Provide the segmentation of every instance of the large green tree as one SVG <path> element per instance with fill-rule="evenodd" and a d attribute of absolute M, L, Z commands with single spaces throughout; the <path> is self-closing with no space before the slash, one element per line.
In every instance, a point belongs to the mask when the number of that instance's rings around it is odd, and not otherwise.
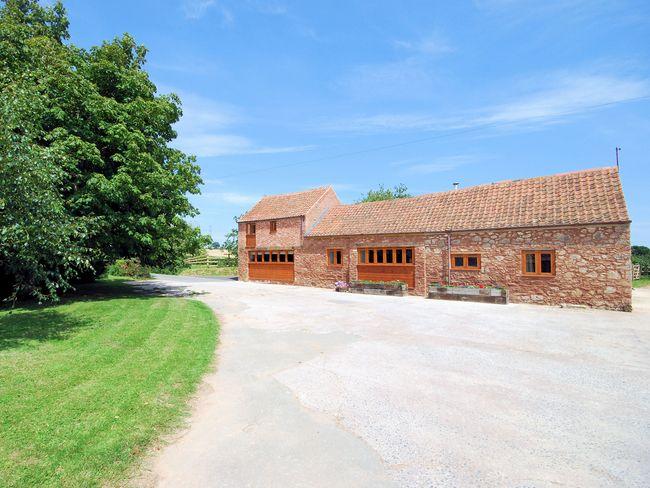
<path fill-rule="evenodd" d="M 160 95 L 144 69 L 146 50 L 127 34 L 87 50 L 68 43 L 68 20 L 61 2 L 48 7 L 41 6 L 36 0 L 6 0 L 0 10 L 0 268 L 1 292 L 47 298 L 68 287 L 73 279 L 99 274 L 108 262 L 121 257 L 138 257 L 144 264 L 163 267 L 177 265 L 186 254 L 196 252 L 205 242 L 198 229 L 191 227 L 184 219 L 197 213 L 186 195 L 199 193 L 200 175 L 195 159 L 168 145 L 177 136 L 172 126 L 182 116 L 180 99 L 174 95 Z"/>

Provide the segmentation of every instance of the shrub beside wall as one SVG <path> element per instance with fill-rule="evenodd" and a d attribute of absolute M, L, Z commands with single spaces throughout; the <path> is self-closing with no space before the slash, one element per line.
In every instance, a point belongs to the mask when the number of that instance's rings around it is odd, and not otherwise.
<path fill-rule="evenodd" d="M 131 258 L 129 259 L 118 259 L 117 261 L 107 268 L 107 273 L 116 276 L 123 276 L 137 278 L 150 278 L 150 268 L 141 264 L 140 260 L 137 258 Z"/>

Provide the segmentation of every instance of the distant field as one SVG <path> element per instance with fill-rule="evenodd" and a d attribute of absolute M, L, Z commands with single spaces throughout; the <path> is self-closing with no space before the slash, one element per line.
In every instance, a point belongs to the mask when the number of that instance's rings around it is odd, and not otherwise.
<path fill-rule="evenodd" d="M 194 265 L 189 268 L 185 269 L 178 274 L 184 276 L 237 276 L 237 267 L 222 267 L 199 265 Z"/>

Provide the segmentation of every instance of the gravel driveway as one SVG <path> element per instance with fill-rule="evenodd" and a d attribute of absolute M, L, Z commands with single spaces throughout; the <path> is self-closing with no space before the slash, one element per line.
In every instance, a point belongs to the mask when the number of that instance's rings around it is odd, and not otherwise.
<path fill-rule="evenodd" d="M 222 332 L 215 372 L 207 377 L 194 405 L 188 429 L 178 434 L 150 460 L 144 484 L 166 487 L 211 487 L 512 486 L 523 487 L 578 486 L 647 487 L 650 483 L 650 289 L 635 291 L 636 312 L 628 313 L 521 305 L 506 306 L 432 301 L 417 297 L 404 298 L 338 294 L 328 290 L 277 285 L 161 277 L 156 282 L 205 292 L 197 297 L 212 306 L 221 319 Z"/>

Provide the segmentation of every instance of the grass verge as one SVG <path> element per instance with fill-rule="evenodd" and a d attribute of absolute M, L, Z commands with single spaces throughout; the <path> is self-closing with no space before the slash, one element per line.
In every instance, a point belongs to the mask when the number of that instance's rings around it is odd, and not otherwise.
<path fill-rule="evenodd" d="M 643 287 L 650 286 L 650 276 L 643 276 L 637 280 L 633 280 L 633 287 L 635 288 L 639 288 Z"/>
<path fill-rule="evenodd" d="M 178 426 L 187 410 L 187 401 L 211 363 L 217 341 L 218 325 L 213 313 L 201 302 L 180 298 L 135 296 L 125 284 L 113 279 L 100 282 L 62 304 L 45 308 L 30 307 L 0 311 L 0 476 L 2 486 L 111 486 L 121 483 L 134 465 L 160 436 Z"/>
<path fill-rule="evenodd" d="M 184 276 L 237 276 L 237 267 L 220 267 L 199 265 L 195 265 L 185 269 L 180 272 L 179 275 Z"/>

